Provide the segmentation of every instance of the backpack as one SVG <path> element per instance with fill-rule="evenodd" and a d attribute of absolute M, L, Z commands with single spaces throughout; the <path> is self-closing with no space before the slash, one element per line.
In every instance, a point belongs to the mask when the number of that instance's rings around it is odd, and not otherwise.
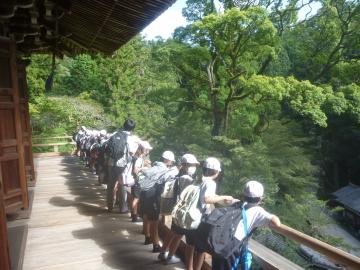
<path fill-rule="evenodd" d="M 138 177 L 138 181 L 141 191 L 148 191 L 154 188 L 156 188 L 156 184 L 161 177 L 166 174 L 169 170 L 162 162 L 156 162 L 153 167 L 152 167 L 141 172 Z"/>
<path fill-rule="evenodd" d="M 75 132 L 74 134 L 73 132 L 72 139 L 74 142 L 78 142 L 79 133 L 77 132 Z"/>
<path fill-rule="evenodd" d="M 210 214 L 204 217 L 197 231 L 196 247 L 200 249 L 208 252 L 214 256 L 223 258 L 227 258 L 230 256 L 242 246 L 244 242 L 248 240 L 254 230 L 248 234 L 246 238 L 241 241 L 234 236 L 237 227 L 242 217 L 242 202 L 237 202 L 229 206 L 214 209 Z"/>
<path fill-rule="evenodd" d="M 122 131 L 119 131 L 109 138 L 107 145 L 107 150 L 109 155 L 115 162 L 124 156 L 125 153 L 127 148 L 127 139 L 128 135 L 127 133 Z"/>
<path fill-rule="evenodd" d="M 160 206 L 160 213 L 164 215 L 171 215 L 172 210 L 173 210 L 178 198 L 177 191 L 179 188 L 179 178 L 181 177 L 176 177 L 166 182 L 164 185 L 163 191 L 161 195 Z"/>
<path fill-rule="evenodd" d="M 180 197 L 174 208 L 172 212 L 172 217 L 175 224 L 184 229 L 193 230 L 197 229 L 201 221 L 202 213 L 198 206 L 199 202 L 200 194 L 200 186 L 196 185 L 189 185 L 181 192 Z"/>
<path fill-rule="evenodd" d="M 176 197 L 175 193 L 176 185 L 178 185 L 179 177 L 176 177 L 172 179 L 168 179 L 170 180 L 166 182 L 165 181 L 163 191 L 161 195 L 161 198 L 170 199 L 174 199 Z"/>

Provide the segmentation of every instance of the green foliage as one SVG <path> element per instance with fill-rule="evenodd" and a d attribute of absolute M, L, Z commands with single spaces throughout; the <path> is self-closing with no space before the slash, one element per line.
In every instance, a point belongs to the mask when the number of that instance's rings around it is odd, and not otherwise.
<path fill-rule="evenodd" d="M 79 98 L 69 97 L 66 96 L 48 97 L 42 95 L 34 98 L 34 102 L 30 104 L 31 121 L 33 130 L 33 135 L 40 135 L 43 137 L 49 137 L 59 135 L 71 135 L 79 126 L 83 125 L 94 128 L 101 128 L 111 126 L 111 122 L 103 115 L 103 110 L 93 102 L 86 101 Z"/>
<path fill-rule="evenodd" d="M 41 95 L 44 93 L 45 89 L 45 82 L 49 75 L 51 70 L 51 57 L 48 55 L 35 55 L 37 54 L 31 56 L 31 64 L 27 69 L 27 81 L 29 90 L 30 100 L 31 101 L 37 96 Z"/>

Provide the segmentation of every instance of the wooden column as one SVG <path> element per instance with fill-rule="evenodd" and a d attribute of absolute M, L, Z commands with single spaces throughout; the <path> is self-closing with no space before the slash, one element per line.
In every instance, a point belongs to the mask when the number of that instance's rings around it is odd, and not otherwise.
<path fill-rule="evenodd" d="M 1 182 L 1 166 L 0 168 L 0 269 L 3 270 L 10 270 L 10 260 L 8 244 L 8 243 L 7 222 L 5 212 L 4 202 L 3 193 Z"/>
<path fill-rule="evenodd" d="M 29 98 L 28 90 L 26 78 L 26 63 L 23 61 L 18 61 L 17 64 L 18 83 L 19 89 L 20 114 L 21 119 L 22 137 L 22 142 L 24 149 L 25 169 L 26 177 L 28 185 L 35 186 L 35 177 L 33 156 L 32 147 L 32 133 L 30 121 L 29 108 L 28 102 Z"/>
<path fill-rule="evenodd" d="M 9 39 L 4 37 L 0 37 L 0 161 L 2 188 L 4 200 L 5 210 L 8 213 L 19 209 L 28 207 L 28 201 L 27 184 L 25 171 L 24 150 L 22 143 L 23 138 L 22 134 L 20 110 L 18 83 L 17 75 L 15 43 Z"/>

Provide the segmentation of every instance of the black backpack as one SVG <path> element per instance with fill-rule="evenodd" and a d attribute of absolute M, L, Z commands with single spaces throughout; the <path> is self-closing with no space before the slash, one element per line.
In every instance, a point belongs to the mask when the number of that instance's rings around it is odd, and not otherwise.
<path fill-rule="evenodd" d="M 78 132 L 74 132 L 76 133 L 73 133 L 72 138 L 74 142 L 77 142 Z"/>
<path fill-rule="evenodd" d="M 204 217 L 197 230 L 196 233 L 197 234 L 195 244 L 198 249 L 205 251 L 216 257 L 227 258 L 233 254 L 236 251 L 240 250 L 245 241 L 249 239 L 254 230 L 250 232 L 246 238 L 241 241 L 234 236 L 237 227 L 242 218 L 242 202 L 238 202 L 233 205 L 214 209 L 210 214 Z"/>
<path fill-rule="evenodd" d="M 127 139 L 128 135 L 127 133 L 122 131 L 119 131 L 109 138 L 107 145 L 107 150 L 110 157 L 115 161 L 116 161 L 123 157 L 125 153 L 127 146 Z"/>

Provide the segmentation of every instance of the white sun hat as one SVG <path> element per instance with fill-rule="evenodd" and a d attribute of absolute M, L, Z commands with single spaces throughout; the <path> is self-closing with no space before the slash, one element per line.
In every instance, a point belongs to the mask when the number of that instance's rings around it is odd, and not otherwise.
<path fill-rule="evenodd" d="M 165 151 L 164 153 L 163 151 L 162 158 L 172 161 L 175 161 L 175 156 L 173 152 L 171 151 Z"/>
<path fill-rule="evenodd" d="M 141 141 L 140 144 L 144 149 L 152 150 L 153 148 L 148 141 Z"/>
<path fill-rule="evenodd" d="M 194 155 L 190 154 L 184 154 L 181 159 L 181 163 L 190 164 L 200 164 L 199 162 Z"/>
<path fill-rule="evenodd" d="M 254 198 L 262 197 L 264 193 L 264 189 L 263 185 L 259 182 L 257 181 L 253 181 L 253 180 L 246 183 L 244 191 L 244 195 L 247 197 Z"/>
<path fill-rule="evenodd" d="M 203 167 L 206 168 L 215 170 L 219 172 L 221 172 L 221 165 L 219 160 L 213 157 L 211 157 L 207 158 L 204 162 Z"/>

